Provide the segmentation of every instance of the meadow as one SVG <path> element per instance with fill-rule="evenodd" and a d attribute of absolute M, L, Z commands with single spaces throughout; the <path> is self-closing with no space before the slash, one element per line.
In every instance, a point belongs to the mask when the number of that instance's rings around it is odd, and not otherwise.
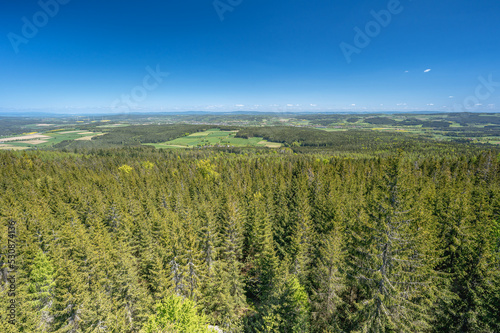
<path fill-rule="evenodd" d="M 162 143 L 147 144 L 159 148 L 185 148 L 204 147 L 208 148 L 213 147 L 262 147 L 277 148 L 281 147 L 281 143 L 269 142 L 261 137 L 254 137 L 249 139 L 236 137 L 238 130 L 226 131 L 215 128 L 206 131 L 195 133 L 179 138 Z"/>

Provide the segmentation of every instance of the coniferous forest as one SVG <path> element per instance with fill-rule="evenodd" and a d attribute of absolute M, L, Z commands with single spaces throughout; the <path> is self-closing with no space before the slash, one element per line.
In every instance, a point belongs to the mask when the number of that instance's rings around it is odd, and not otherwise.
<path fill-rule="evenodd" d="M 232 153 L 220 151 L 168 151 L 140 148 L 94 150 L 79 154 L 56 152 L 1 152 L 0 157 L 0 256 L 1 332 L 500 332 L 500 160 L 496 153 L 479 151 L 465 154 L 407 154 L 401 151 L 387 156 L 357 158 L 255 151 Z"/>

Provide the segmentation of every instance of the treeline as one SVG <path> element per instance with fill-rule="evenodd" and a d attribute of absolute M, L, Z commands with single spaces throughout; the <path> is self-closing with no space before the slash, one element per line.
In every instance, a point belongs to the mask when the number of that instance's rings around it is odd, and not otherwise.
<path fill-rule="evenodd" d="M 493 113 L 473 113 L 462 112 L 458 113 L 443 114 L 447 119 L 459 123 L 463 126 L 474 125 L 484 125 L 491 124 L 500 125 L 500 115 Z"/>
<path fill-rule="evenodd" d="M 278 126 L 260 127 L 243 128 L 237 133 L 236 137 L 246 138 L 257 137 L 262 137 L 266 140 L 285 144 L 289 146 L 329 146 L 342 147 L 345 149 L 353 150 L 376 146 L 396 141 L 412 140 L 413 139 L 399 134 L 387 133 L 374 133 L 371 131 L 354 131 L 356 130 L 330 132 L 322 130 L 309 128 L 302 128 Z"/>
<path fill-rule="evenodd" d="M 306 115 L 302 114 L 300 115 L 296 115 L 295 118 L 303 120 L 307 120 L 312 124 L 320 125 L 323 126 L 327 126 L 333 123 L 336 123 L 344 121 L 349 121 L 349 119 L 353 120 L 352 116 L 339 114 L 325 114 L 317 113 L 319 114 L 314 114 Z"/>
<path fill-rule="evenodd" d="M 208 323 L 226 332 L 498 332 L 500 328 L 500 164 L 498 155 L 486 152 L 467 156 L 411 158 L 402 153 L 386 158 L 352 159 L 313 155 L 265 154 L 250 156 L 203 151 L 178 152 L 133 148 L 98 151 L 94 154 L 32 153 L 0 152 L 0 332 L 209 332 Z M 15 224 L 15 264 L 9 263 L 9 230 Z M 10 300 L 15 299 L 16 325 L 6 322 Z M 15 276 L 15 297 L 10 296 L 12 280 Z"/>
<path fill-rule="evenodd" d="M 301 152 L 313 151 L 309 148 L 328 148 L 320 150 L 323 152 L 344 152 L 361 153 L 375 155 L 385 152 L 393 152 L 401 149 L 407 152 L 414 152 L 418 153 L 429 152 L 433 153 L 450 151 L 463 152 L 477 151 L 479 147 L 463 144 L 458 144 L 451 142 L 436 142 L 435 140 L 413 135 L 406 133 L 397 133 L 366 130 L 328 131 L 310 128 L 300 128 L 292 127 L 276 126 L 274 127 L 255 127 L 243 128 L 237 133 L 236 137 L 248 138 L 253 137 L 262 137 L 269 141 L 282 143 L 288 147 L 292 147 L 294 151 Z M 306 149 L 297 149 L 301 147 Z"/>
<path fill-rule="evenodd" d="M 36 127 L 28 127 L 28 125 L 32 125 L 37 122 L 41 122 L 45 119 L 37 118 L 11 117 L 0 117 L 0 137 L 12 136 L 21 134 L 25 132 L 30 132 L 42 130 L 50 130 L 55 128 L 54 126 Z M 60 123 L 60 121 L 51 118 L 51 123 Z"/>
<path fill-rule="evenodd" d="M 375 125 L 400 126 L 416 126 L 421 125 L 430 128 L 444 128 L 449 127 L 451 121 L 459 123 L 461 126 L 480 125 L 487 125 L 489 124 L 500 125 L 500 115 L 493 113 L 473 113 L 461 112 L 459 113 L 430 113 L 426 114 L 406 113 L 395 114 L 391 116 L 380 115 L 376 114 L 358 115 L 352 118 L 352 115 L 338 114 L 322 114 L 300 115 L 294 116 L 298 119 L 302 119 L 307 120 L 314 124 L 326 126 L 336 123 L 346 122 L 353 123 L 358 121 Z M 431 120 L 422 120 L 418 118 L 427 117 L 432 116 Z"/>
<path fill-rule="evenodd" d="M 449 121 L 439 120 L 434 120 L 424 121 L 414 117 L 407 117 L 406 119 L 399 121 L 386 117 L 373 117 L 363 120 L 367 123 L 375 125 L 379 125 L 402 126 L 416 126 L 420 125 L 424 128 L 445 128 L 450 127 L 451 123 Z"/>

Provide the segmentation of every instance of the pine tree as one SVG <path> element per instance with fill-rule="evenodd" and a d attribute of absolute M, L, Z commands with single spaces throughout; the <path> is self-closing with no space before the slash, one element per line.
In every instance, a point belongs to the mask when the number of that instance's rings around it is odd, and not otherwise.
<path fill-rule="evenodd" d="M 51 325 L 54 319 L 52 308 L 54 300 L 55 282 L 54 276 L 55 270 L 50 260 L 43 251 L 40 250 L 34 259 L 29 276 L 29 283 L 27 287 L 28 291 L 27 296 L 28 303 L 31 308 L 31 313 L 35 313 L 39 316 L 36 325 L 36 331 L 45 332 L 51 330 Z"/>
<path fill-rule="evenodd" d="M 436 309 L 438 316 L 434 330 L 444 332 L 469 331 L 487 332 L 496 330 L 499 326 L 498 320 L 491 320 L 498 311 L 498 306 L 491 309 L 488 305 L 498 290 L 494 282 L 498 277 L 498 256 L 492 251 L 495 240 L 491 237 L 492 223 L 491 216 L 492 212 L 487 193 L 483 190 L 486 186 L 483 179 L 476 179 L 479 183 L 474 184 L 470 177 L 458 177 L 443 181 L 441 192 L 436 203 L 436 213 L 441 224 L 441 245 L 443 253 L 443 259 L 440 263 L 438 269 L 449 277 L 449 290 L 451 294 L 450 298 L 441 299 Z"/>
<path fill-rule="evenodd" d="M 343 239 L 341 230 L 332 230 L 329 234 L 323 235 L 322 245 L 319 251 L 319 262 L 313 271 L 313 275 L 315 279 L 315 287 L 313 288 L 312 303 L 312 326 L 314 330 L 319 332 L 340 331 L 342 318 L 340 308 L 345 306 L 342 296 L 346 288 L 345 278 L 342 265 L 344 260 L 342 251 Z"/>
<path fill-rule="evenodd" d="M 304 286 L 307 282 L 312 256 L 313 231 L 311 219 L 311 209 L 309 203 L 309 193 L 307 185 L 307 179 L 299 165 L 294 170 L 292 178 L 289 203 L 290 207 L 290 231 L 291 237 L 289 246 L 291 250 L 293 271 L 298 277 L 301 282 Z"/>
<path fill-rule="evenodd" d="M 219 269 L 224 272 L 219 273 L 225 285 L 227 285 L 229 294 L 225 295 L 227 301 L 227 305 L 232 309 L 230 312 L 235 314 L 234 317 L 226 318 L 227 325 L 226 329 L 232 331 L 233 329 L 237 330 L 240 324 L 238 319 L 246 304 L 244 289 L 244 282 L 241 274 L 242 268 L 242 247 L 243 239 L 242 235 L 243 223 L 243 218 L 241 209 L 232 197 L 225 199 L 222 215 L 222 227 L 221 242 L 219 250 Z"/>
<path fill-rule="evenodd" d="M 422 207 L 419 207 L 418 194 L 414 189 L 414 180 L 408 169 L 404 170 L 400 157 L 388 161 L 388 166 L 382 165 L 377 175 L 370 180 L 372 186 L 368 188 L 367 196 L 364 210 L 359 212 L 358 224 L 350 230 L 346 249 L 349 253 L 347 259 L 349 276 L 357 283 L 359 290 L 359 298 L 355 301 L 356 309 L 354 323 L 361 332 L 412 332 L 416 330 L 424 330 L 430 326 L 429 306 L 433 299 L 433 277 L 432 262 L 428 255 L 429 251 L 425 247 L 424 238 L 432 236 L 419 227 L 428 217 Z"/>
<path fill-rule="evenodd" d="M 156 313 L 150 316 L 147 322 L 142 329 L 141 333 L 173 332 L 180 333 L 215 333 L 214 329 L 210 328 L 205 317 L 196 313 L 196 305 L 194 301 L 177 296 L 169 296 L 162 302 L 156 304 Z"/>

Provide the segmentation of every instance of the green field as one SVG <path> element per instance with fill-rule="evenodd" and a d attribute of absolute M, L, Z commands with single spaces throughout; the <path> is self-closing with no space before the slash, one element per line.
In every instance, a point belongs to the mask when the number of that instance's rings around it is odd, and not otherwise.
<path fill-rule="evenodd" d="M 147 144 L 159 148 L 183 148 L 206 147 L 262 147 L 277 148 L 282 147 L 280 143 L 269 142 L 258 137 L 246 139 L 242 138 L 235 138 L 237 131 L 224 131 L 217 129 L 212 129 L 202 132 L 195 133 L 163 143 Z"/>

